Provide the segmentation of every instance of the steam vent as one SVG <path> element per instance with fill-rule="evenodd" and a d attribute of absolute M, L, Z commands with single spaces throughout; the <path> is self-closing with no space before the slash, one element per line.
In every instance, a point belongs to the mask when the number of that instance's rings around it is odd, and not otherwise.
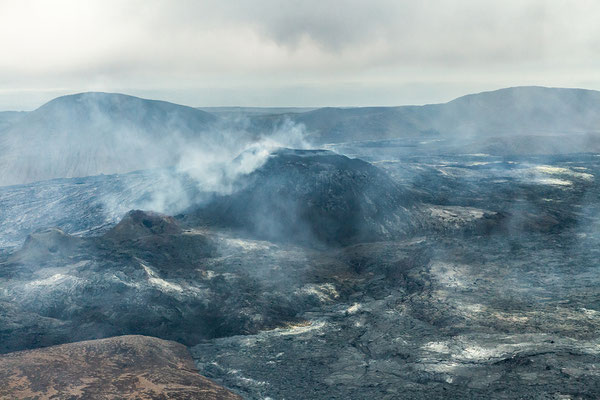
<path fill-rule="evenodd" d="M 0 0 L 0 400 L 193 400 L 437 400 L 600 400 L 600 8 L 600 2 L 575 0 L 413 2 L 384 0 L 202 1 Z"/>

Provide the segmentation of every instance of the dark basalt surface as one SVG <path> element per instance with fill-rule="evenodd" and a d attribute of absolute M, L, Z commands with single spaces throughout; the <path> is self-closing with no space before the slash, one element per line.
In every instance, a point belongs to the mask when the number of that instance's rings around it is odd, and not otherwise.
<path fill-rule="evenodd" d="M 598 335 L 600 324 L 598 294 L 597 258 L 600 254 L 597 239 L 587 243 L 595 250 L 573 257 L 571 252 L 580 250 L 564 246 L 570 236 L 535 236 L 520 237 L 520 248 L 507 249 L 503 238 L 472 238 L 468 246 L 456 238 L 437 241 L 422 239 L 405 242 L 371 244 L 367 252 L 362 246 L 344 250 L 338 257 L 359 266 L 360 274 L 345 276 L 345 285 L 355 288 L 351 295 L 301 315 L 305 322 L 251 335 L 222 338 L 204 342 L 194 347 L 192 351 L 200 372 L 250 398 L 386 398 L 393 399 L 464 398 L 538 399 L 557 398 L 592 399 L 600 394 Z M 506 253 L 512 256 L 507 269 L 498 267 L 506 264 Z"/>
<path fill-rule="evenodd" d="M 75 399 L 113 399 L 117 398 L 154 399 L 198 399 L 215 400 L 240 399 L 240 397 L 228 391 L 209 380 L 197 374 L 192 360 L 187 349 L 181 344 L 143 336 L 121 336 L 113 338 L 74 343 L 40 349 L 0 355 L 0 397 L 8 399 L 44 399 L 48 398 Z"/>
<path fill-rule="evenodd" d="M 0 351 L 5 352 L 75 341 L 127 334 L 145 334 L 173 340 L 189 345 L 200 373 L 247 398 L 485 398 L 594 399 L 600 394 L 600 315 L 598 261 L 600 257 L 600 157 L 590 154 L 555 157 L 496 157 L 476 155 L 398 158 L 368 155 L 372 164 L 324 152 L 283 151 L 270 158 L 231 194 L 176 217 L 134 210 L 99 237 L 73 236 L 66 227 L 33 232 L 19 250 L 0 253 Z M 284 221 L 271 236 L 249 217 L 262 206 L 264 221 Z M 275 203 L 287 204 L 301 198 L 298 207 L 276 209 Z M 293 220 L 303 227 L 301 236 L 290 226 Z M 329 220 L 328 229 L 320 230 L 317 221 Z M 328 240 L 338 234 L 344 241 Z"/>
<path fill-rule="evenodd" d="M 366 162 L 322 151 L 279 150 L 263 166 L 245 178 L 243 187 L 177 219 L 153 212 L 131 211 L 116 225 L 99 237 L 74 237 L 56 228 L 30 234 L 22 248 L 0 259 L 0 275 L 6 282 L 0 316 L 7 328 L 0 330 L 2 352 L 66 342 L 71 339 L 84 340 L 124 334 L 152 335 L 192 345 L 209 338 L 252 333 L 296 322 L 300 313 L 327 303 L 330 296 L 348 296 L 360 288 L 350 286 L 340 277 L 362 273 L 364 265 L 378 263 L 379 255 L 366 246 L 359 247 L 364 254 L 350 259 L 337 257 L 334 249 L 343 244 L 411 236 L 415 228 L 434 234 L 438 233 L 439 217 L 431 213 L 431 206 L 415 203 L 418 197 L 396 183 L 383 171 Z M 482 211 L 473 218 L 471 209 L 448 209 L 435 208 L 452 214 L 452 225 L 442 221 L 443 232 L 465 232 L 493 220 L 493 214 Z M 395 272 L 382 263 L 378 268 L 393 277 Z M 250 216 L 261 216 L 262 226 L 253 225 Z M 414 264 L 416 255 L 406 255 L 403 263 Z M 207 215 L 214 219 L 201 219 Z"/>
<path fill-rule="evenodd" d="M 126 214 L 120 222 L 106 233 L 105 238 L 115 241 L 134 241 L 141 238 L 152 235 L 174 235 L 182 233 L 182 229 L 175 219 L 169 216 L 158 213 L 138 210 L 132 210 Z"/>
<path fill-rule="evenodd" d="M 219 196 L 209 203 L 194 211 L 187 213 L 185 220 L 188 225 L 204 225 L 233 228 L 247 233 L 254 237 L 278 241 L 285 240 L 309 245 L 319 243 L 330 245 L 341 245 L 401 236 L 410 229 L 411 221 L 407 208 L 415 204 L 415 197 L 409 192 L 401 189 L 387 174 L 370 164 L 359 159 L 353 159 L 327 151 L 280 149 L 272 154 L 264 165 L 243 179 L 240 189 L 229 195 Z"/>

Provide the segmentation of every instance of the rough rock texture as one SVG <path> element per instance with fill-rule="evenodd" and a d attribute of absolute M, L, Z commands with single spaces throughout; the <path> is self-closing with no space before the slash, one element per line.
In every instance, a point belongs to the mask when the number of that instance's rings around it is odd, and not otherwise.
<path fill-rule="evenodd" d="M 121 225 L 133 236 L 72 237 L 57 230 L 33 234 L 24 248 L 0 254 L 0 353 L 121 334 L 152 335 L 190 345 L 201 374 L 250 399 L 277 399 L 334 398 L 345 399 L 404 398 L 597 399 L 600 395 L 600 276 L 597 272 L 600 253 L 600 157 L 591 153 L 548 158 L 535 156 L 507 158 L 478 154 L 392 159 L 392 150 L 371 160 L 380 168 L 369 177 L 386 171 L 396 193 L 407 193 L 415 202 L 405 213 L 416 230 L 398 238 L 343 245 L 305 247 L 291 240 L 266 240 L 259 235 L 216 225 L 196 226 L 150 213 L 136 212 Z M 345 182 L 355 189 L 362 180 L 349 158 L 334 158 L 350 165 L 326 167 L 331 153 L 309 153 L 304 157 L 300 151 L 295 162 L 278 164 L 283 173 L 270 169 L 274 177 L 295 177 L 279 187 L 302 196 L 295 188 L 335 188 L 335 182 Z M 320 202 L 325 213 L 349 203 L 335 193 L 348 193 L 349 198 L 375 199 L 374 205 L 396 204 L 354 191 L 331 191 L 332 202 Z M 29 186 L 1 191 L 5 204 L 13 204 L 28 194 Z M 143 220 L 182 225 L 181 232 L 148 229 Z M 309 190 L 307 199 L 327 199 L 329 195 Z M 323 175 L 333 183 L 315 185 Z M 332 222 L 343 226 L 342 212 Z M 14 225 L 20 223 L 19 215 L 10 214 Z M 96 190 L 90 183 L 81 190 Z"/>
<path fill-rule="evenodd" d="M 169 216 L 150 211 L 132 210 L 126 214 L 120 222 L 116 226 L 106 233 L 105 237 L 110 239 L 119 240 L 134 240 L 142 237 L 151 235 L 178 234 L 183 231 L 176 220 Z"/>
<path fill-rule="evenodd" d="M 0 187 L 0 248 L 9 247 L 20 247 L 27 235 L 41 228 L 57 227 L 65 232 L 82 236 L 95 236 L 105 233 L 119 222 L 128 211 L 136 209 L 149 209 L 173 214 L 181 211 L 186 205 L 182 205 L 186 200 L 174 194 L 171 202 L 162 195 L 172 192 L 175 186 L 182 191 L 190 192 L 190 198 L 196 198 L 193 188 L 196 184 L 171 170 L 161 169 L 149 171 L 139 171 L 127 174 L 103 175 L 90 177 L 52 180 L 23 185 Z"/>
<path fill-rule="evenodd" d="M 67 234 L 60 229 L 56 228 L 48 228 L 36 232 L 28 236 L 20 252 L 16 254 L 16 258 L 22 261 L 32 261 L 38 259 L 46 259 L 67 254 L 74 251 L 81 242 L 79 238 Z"/>
<path fill-rule="evenodd" d="M 143 399 L 204 399 L 208 400 L 227 399 L 240 399 L 240 397 L 226 390 L 198 374 L 187 349 L 183 346 L 174 342 L 143 336 L 122 336 L 113 338 L 67 344 L 34 350 L 11 353 L 0 356 L 0 398 L 13 399 L 120 399 L 128 398 Z"/>
<path fill-rule="evenodd" d="M 241 188 L 232 194 L 215 198 L 211 203 L 204 205 L 186 218 L 186 222 L 191 225 L 206 224 L 213 226 L 229 227 L 245 231 L 253 236 L 274 241 L 289 241 L 306 244 L 342 245 L 364 241 L 371 241 L 403 235 L 412 227 L 408 209 L 415 201 L 410 192 L 403 190 L 382 170 L 359 159 L 352 159 L 329 151 L 281 149 L 271 154 L 263 166 L 241 180 Z"/>
<path fill-rule="evenodd" d="M 276 398 L 399 399 L 596 399 L 600 394 L 600 305 L 598 295 L 597 259 L 600 255 L 597 238 L 587 244 L 594 249 L 571 260 L 571 254 L 579 249 L 567 246 L 569 234 L 561 237 L 521 237 L 521 247 L 514 246 L 508 266 L 505 245 L 500 238 L 472 238 L 467 246 L 461 240 L 451 239 L 435 242 L 422 239 L 405 242 L 369 244 L 345 249 L 336 257 L 356 266 L 357 273 L 330 272 L 338 276 L 331 291 L 341 291 L 335 300 L 300 315 L 302 322 L 255 334 L 210 340 L 193 347 L 192 352 L 201 373 L 251 399 Z M 352 294 L 342 295 L 349 288 Z"/>

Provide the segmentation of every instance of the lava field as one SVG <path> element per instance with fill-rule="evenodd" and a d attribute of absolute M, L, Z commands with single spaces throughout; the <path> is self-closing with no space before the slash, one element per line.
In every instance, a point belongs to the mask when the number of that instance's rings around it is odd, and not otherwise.
<path fill-rule="evenodd" d="M 212 196 L 180 183 L 197 202 L 174 209 L 171 216 L 146 208 L 153 203 L 152 189 L 173 172 L 125 174 L 55 180 L 0 188 L 0 204 L 8 213 L 2 221 L 0 265 L 0 352 L 5 353 L 85 340 L 135 334 L 176 341 L 190 347 L 198 372 L 247 399 L 362 398 L 597 398 L 600 393 L 600 295 L 597 269 L 599 256 L 600 158 L 597 154 L 495 156 L 484 154 L 419 155 L 386 144 L 345 143 L 325 151 L 276 150 L 259 169 L 241 177 L 231 192 Z"/>

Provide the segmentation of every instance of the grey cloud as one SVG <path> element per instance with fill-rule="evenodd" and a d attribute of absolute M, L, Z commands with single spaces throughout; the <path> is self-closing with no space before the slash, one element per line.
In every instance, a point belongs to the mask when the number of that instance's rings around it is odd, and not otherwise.
<path fill-rule="evenodd" d="M 193 105 L 335 105 L 398 104 L 422 101 L 421 97 L 393 91 L 413 83 L 432 88 L 451 85 L 465 88 L 457 94 L 463 94 L 475 87 L 479 90 L 518 85 L 581 86 L 584 81 L 588 88 L 600 88 L 596 72 L 600 64 L 598 48 L 600 3 L 590 0 L 453 1 L 357 0 L 340 1 L 326 0 L 286 1 L 264 0 L 226 2 L 213 0 L 197 1 L 137 0 L 126 2 L 112 0 L 81 2 L 64 0 L 51 3 L 40 1 L 21 2 L 8 0 L 0 4 L 0 46 L 4 49 L 0 62 L 0 105 L 3 109 L 19 107 L 19 101 L 11 106 L 11 99 L 28 98 L 34 104 L 33 92 L 127 91 L 132 94 L 152 91 L 167 99 Z M 276 93 L 302 93 L 302 104 L 292 98 L 281 104 Z M 365 94 L 362 103 L 358 92 L 350 103 L 341 89 L 350 86 Z M 449 95 L 441 90 L 428 101 L 436 101 Z M 380 100 L 372 100 L 376 93 L 381 93 Z M 252 103 L 258 98 L 267 98 L 258 104 Z"/>

